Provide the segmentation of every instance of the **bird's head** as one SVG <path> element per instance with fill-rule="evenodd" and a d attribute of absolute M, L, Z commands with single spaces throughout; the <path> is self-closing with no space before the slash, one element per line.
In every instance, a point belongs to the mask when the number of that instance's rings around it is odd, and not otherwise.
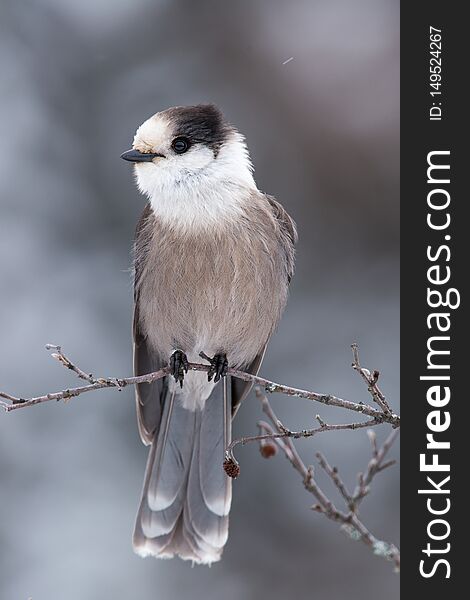
<path fill-rule="evenodd" d="M 135 164 L 136 177 L 139 190 L 150 197 L 170 191 L 177 188 L 193 188 L 222 181 L 227 181 L 250 187 L 254 185 L 250 160 L 243 137 L 230 125 L 224 119 L 218 108 L 211 104 L 171 108 L 157 113 L 148 119 L 137 129 L 131 150 L 126 151 L 120 157 Z"/>

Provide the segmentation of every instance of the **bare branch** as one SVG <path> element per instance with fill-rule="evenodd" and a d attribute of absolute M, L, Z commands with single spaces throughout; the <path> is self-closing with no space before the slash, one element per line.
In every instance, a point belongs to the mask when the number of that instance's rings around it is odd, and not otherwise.
<path fill-rule="evenodd" d="M 323 424 L 316 428 L 297 431 L 292 431 L 286 427 L 279 421 L 277 424 L 279 431 L 278 433 L 269 433 L 252 436 L 247 436 L 233 440 L 226 450 L 226 458 L 230 458 L 234 459 L 233 452 L 234 448 L 238 445 L 245 445 L 251 442 L 261 441 L 269 439 L 290 438 L 296 439 L 303 438 L 308 438 L 313 436 L 318 433 L 339 430 L 353 430 L 361 428 L 377 426 L 382 423 L 375 419 L 371 419 L 363 422 L 356 422 L 344 424 L 326 424 L 324 421 Z M 256 388 L 256 393 L 258 396 L 259 388 Z"/>
<path fill-rule="evenodd" d="M 372 446 L 373 452 L 373 456 L 369 462 L 367 468 L 365 475 L 362 473 L 358 473 L 358 484 L 352 497 L 353 503 L 357 507 L 359 503 L 369 492 L 369 487 L 374 477 L 380 472 L 393 465 L 396 461 L 392 460 L 385 463 L 384 460 L 388 452 L 396 439 L 399 430 L 392 431 L 380 448 L 377 447 L 375 431 L 374 433 L 371 429 L 368 433 Z"/>
<path fill-rule="evenodd" d="M 393 562 L 397 571 L 400 566 L 400 553 L 396 546 L 387 542 L 380 540 L 371 533 L 357 514 L 358 505 L 364 496 L 375 475 L 394 462 L 384 463 L 383 461 L 388 451 L 395 440 L 398 432 L 394 430 L 381 447 L 377 448 L 374 435 L 373 452 L 374 456 L 369 463 L 365 476 L 360 475 L 363 484 L 353 494 L 349 493 L 336 468 L 330 466 L 324 456 L 320 452 L 316 455 L 321 467 L 334 483 L 345 503 L 347 508 L 346 512 L 339 510 L 321 488 L 316 480 L 313 466 L 307 467 L 299 455 L 292 440 L 293 436 L 287 435 L 284 427 L 274 412 L 265 394 L 258 389 L 256 394 L 261 403 L 263 411 L 271 421 L 272 427 L 268 424 L 263 428 L 269 432 L 265 435 L 256 437 L 264 439 L 272 439 L 284 453 L 286 457 L 301 476 L 306 490 L 314 496 L 317 502 L 312 509 L 333 521 L 341 524 L 341 528 L 354 540 L 359 540 L 371 548 L 374 554 L 381 556 Z M 237 466 L 239 471 L 238 463 L 234 460 Z"/>
<path fill-rule="evenodd" d="M 361 367 L 359 359 L 359 353 L 357 344 L 353 343 L 351 346 L 353 355 L 353 361 L 352 366 L 361 376 L 366 383 L 369 391 L 374 401 L 381 409 L 385 413 L 391 415 L 392 413 L 391 409 L 384 395 L 377 384 L 380 374 L 378 370 L 375 370 L 371 373 L 368 369 Z"/>
<path fill-rule="evenodd" d="M 88 374 L 83 371 L 79 367 L 72 363 L 70 359 L 65 356 L 62 351 L 61 346 L 50 344 L 46 344 L 45 348 L 49 351 L 53 350 L 52 351 L 51 356 L 60 362 L 64 366 L 69 369 L 75 372 L 78 376 L 80 378 L 87 381 L 92 384 L 98 381 L 94 379 L 92 373 Z"/>
<path fill-rule="evenodd" d="M 48 345 L 47 348 L 55 351 L 51 354 L 67 368 L 73 371 L 82 379 L 88 381 L 89 385 L 70 388 L 60 391 L 25 399 L 0 391 L 0 397 L 4 398 L 7 402 L 0 401 L 0 407 L 8 412 L 53 400 L 67 400 L 85 393 L 105 388 L 116 388 L 120 389 L 126 386 L 152 382 L 169 374 L 169 367 L 145 375 L 122 378 L 95 378 L 78 367 L 67 357 L 63 354 L 60 346 Z M 332 395 L 303 390 L 280 384 L 233 368 L 228 368 L 228 374 L 239 379 L 262 386 L 269 393 L 280 393 L 350 410 L 370 417 L 380 423 L 388 423 L 395 427 L 400 427 L 400 417 L 390 411 L 378 410 L 367 404 L 348 401 Z M 189 363 L 189 369 L 196 371 L 209 371 L 209 365 L 194 363 Z M 341 429 L 346 427 L 339 425 L 329 427 Z"/>
<path fill-rule="evenodd" d="M 338 471 L 336 467 L 331 467 L 322 453 L 318 452 L 317 451 L 316 456 L 320 465 L 327 474 L 331 479 L 335 485 L 342 496 L 346 504 L 351 511 L 354 511 L 354 504 L 353 499 L 351 495 L 348 491 L 344 483 L 339 475 Z"/>

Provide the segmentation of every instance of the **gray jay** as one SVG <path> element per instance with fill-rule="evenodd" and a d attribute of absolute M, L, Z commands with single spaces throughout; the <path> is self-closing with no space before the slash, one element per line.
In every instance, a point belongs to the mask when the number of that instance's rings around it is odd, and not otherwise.
<path fill-rule="evenodd" d="M 138 511 L 133 541 L 135 551 L 142 556 L 177 557 L 208 565 L 220 559 L 228 534 L 228 517 L 231 501 L 231 482 L 222 469 L 225 447 L 230 443 L 232 418 L 252 385 L 227 375 L 228 365 L 254 374 L 258 372 L 267 344 L 285 306 L 294 265 L 295 224 L 280 204 L 257 189 L 252 174 L 253 170 L 243 136 L 226 121 L 213 104 L 171 108 L 153 115 L 137 129 L 132 148 L 121 157 L 134 163 L 138 188 L 149 200 L 136 229 L 134 248 L 134 374 L 147 374 L 170 364 L 171 374 L 163 379 L 137 386 L 136 397 L 138 424 L 142 441 L 150 447 L 140 507 Z M 200 362 L 200 351 L 211 357 L 209 372 L 188 372 L 188 361 Z"/>

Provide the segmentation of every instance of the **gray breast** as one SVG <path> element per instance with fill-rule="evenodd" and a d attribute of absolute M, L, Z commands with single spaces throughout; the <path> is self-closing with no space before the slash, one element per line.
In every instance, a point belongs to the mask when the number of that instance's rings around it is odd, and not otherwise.
<path fill-rule="evenodd" d="M 287 296 L 287 279 L 285 275 L 285 255 L 281 246 L 277 224 L 269 207 L 251 207 L 244 218 L 213 231 L 188 233 L 165 227 L 155 218 L 149 221 L 145 255 L 139 285 L 141 327 L 152 345 L 166 360 L 176 347 L 192 355 L 203 349 L 208 355 L 225 351 L 232 366 L 242 366 L 249 363 L 264 346 L 280 318 Z"/>

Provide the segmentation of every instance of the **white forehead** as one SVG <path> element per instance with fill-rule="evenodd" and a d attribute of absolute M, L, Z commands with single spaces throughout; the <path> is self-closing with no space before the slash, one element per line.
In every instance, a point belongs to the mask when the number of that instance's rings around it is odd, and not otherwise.
<path fill-rule="evenodd" d="M 134 147 L 143 146 L 147 148 L 154 148 L 171 141 L 172 135 L 172 128 L 169 119 L 164 115 L 160 113 L 157 113 L 148 119 L 138 128 L 134 137 Z"/>

